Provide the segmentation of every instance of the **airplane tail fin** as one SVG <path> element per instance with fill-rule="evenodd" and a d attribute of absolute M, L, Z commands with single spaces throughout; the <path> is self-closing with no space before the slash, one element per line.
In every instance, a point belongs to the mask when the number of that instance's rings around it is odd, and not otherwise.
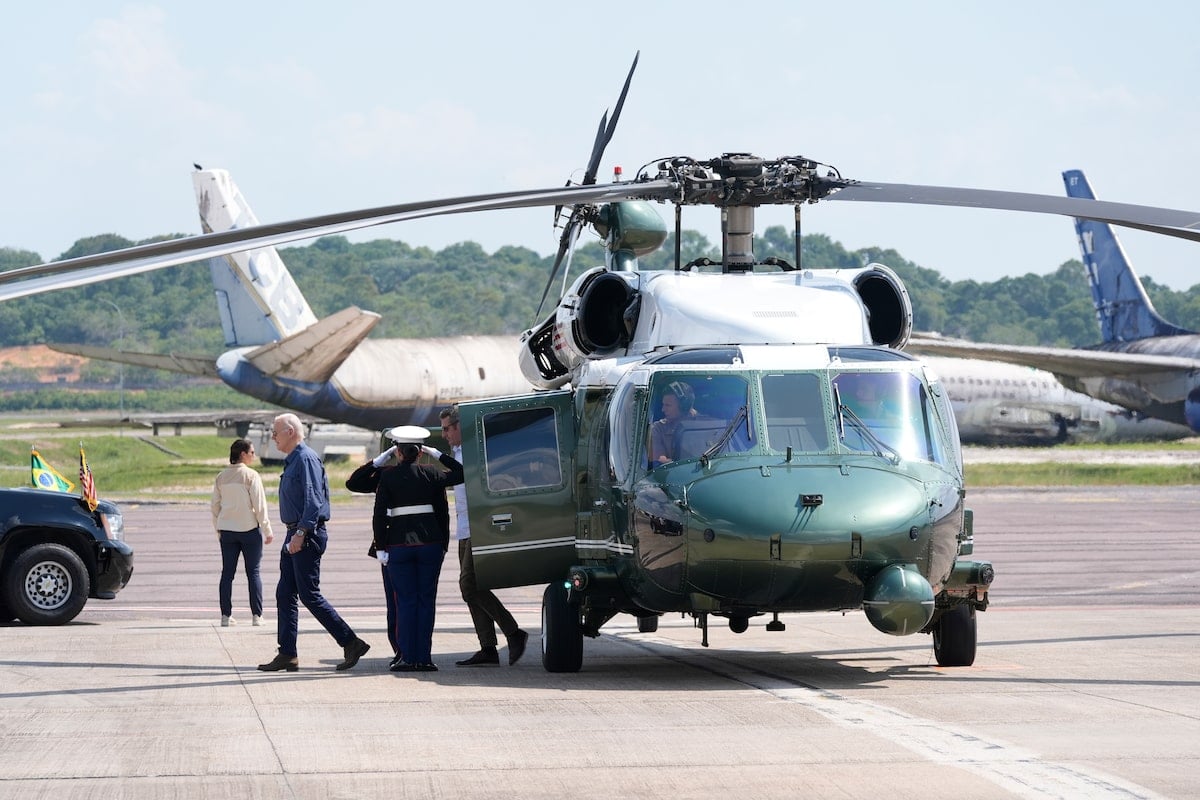
<path fill-rule="evenodd" d="M 379 314 L 351 306 L 281 340 L 263 345 L 245 354 L 244 358 L 265 374 L 284 379 L 306 382 L 321 383 L 328 381 L 350 353 L 362 341 L 381 318 Z"/>
<path fill-rule="evenodd" d="M 1131 341 L 1149 337 L 1187 334 L 1193 332 L 1166 321 L 1155 310 L 1141 282 L 1132 268 L 1110 224 L 1076 218 L 1075 226 L 1104 343 Z M 1093 192 L 1082 170 L 1070 170 L 1062 173 L 1067 195 L 1074 198 L 1095 199 Z"/>
<path fill-rule="evenodd" d="M 267 247 L 209 260 L 227 347 L 258 346 L 283 339 L 316 323 L 317 319 L 274 247 Z M 204 170 L 197 167 L 193 181 L 204 233 L 229 230 L 258 224 L 258 220 L 226 170 Z"/>

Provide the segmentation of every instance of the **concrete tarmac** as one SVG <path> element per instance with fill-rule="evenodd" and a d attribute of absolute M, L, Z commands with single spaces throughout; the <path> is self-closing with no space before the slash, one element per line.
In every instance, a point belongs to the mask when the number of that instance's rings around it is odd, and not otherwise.
<path fill-rule="evenodd" d="M 234 584 L 236 628 L 220 628 L 216 601 L 219 555 L 204 505 L 126 505 L 129 541 L 137 550 L 133 582 L 113 601 L 91 601 L 74 623 L 55 629 L 0 625 L 0 797 L 5 798 L 538 798 L 679 798 L 1200 797 L 1200 503 L 1195 487 L 971 491 L 967 502 L 976 511 L 976 556 L 996 565 L 992 607 L 979 618 L 980 646 L 974 667 L 937 668 L 928 635 L 892 638 L 874 630 L 861 613 L 785 615 L 786 632 L 769 633 L 760 617 L 740 636 L 713 622 L 708 649 L 688 618 L 664 617 L 656 634 L 639 634 L 632 620 L 617 619 L 585 644 L 583 671 L 569 675 L 546 674 L 539 661 L 540 587 L 499 592 L 531 637 L 529 651 L 516 666 L 457 668 L 453 662 L 476 650 L 477 642 L 457 590 L 455 559 L 445 562 L 434 641 L 435 673 L 390 674 L 378 564 L 366 556 L 371 500 L 336 506 L 323 580 L 324 593 L 373 648 L 353 671 L 336 673 L 341 649 L 302 609 L 299 673 L 259 673 L 254 666 L 275 654 L 273 601 L 278 540 L 263 558 L 268 626 L 250 627 L 243 575 Z"/>

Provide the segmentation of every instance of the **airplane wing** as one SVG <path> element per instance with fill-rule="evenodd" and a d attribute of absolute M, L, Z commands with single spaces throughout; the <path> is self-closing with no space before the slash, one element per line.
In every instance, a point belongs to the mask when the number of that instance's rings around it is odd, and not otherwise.
<path fill-rule="evenodd" d="M 1114 377 L 1200 370 L 1200 359 L 1185 357 L 1062 348 L 1000 345 L 923 338 L 909 340 L 906 350 L 913 353 L 989 360 L 1040 368 L 1059 376 L 1067 376 L 1075 378 Z"/>
<path fill-rule="evenodd" d="M 175 353 L 161 354 L 145 353 L 85 345 L 48 343 L 49 348 L 57 351 L 93 359 L 163 370 L 191 375 L 218 378 L 215 356 L 184 355 Z"/>
<path fill-rule="evenodd" d="M 381 315 L 352 306 L 323 319 L 291 336 L 256 348 L 245 355 L 246 360 L 267 375 L 304 382 L 325 383 L 380 319 Z"/>

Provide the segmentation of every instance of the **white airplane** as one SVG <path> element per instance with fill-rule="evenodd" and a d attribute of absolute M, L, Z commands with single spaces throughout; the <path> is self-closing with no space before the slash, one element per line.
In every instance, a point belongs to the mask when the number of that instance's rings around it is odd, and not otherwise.
<path fill-rule="evenodd" d="M 140 353 L 74 344 L 54 344 L 54 349 L 94 358 L 219 378 L 241 393 L 318 418 L 377 430 L 400 424 L 436 424 L 440 407 L 459 401 L 526 392 L 531 388 L 518 366 L 511 336 L 467 336 L 420 339 L 366 339 L 380 316 L 353 306 L 319 321 L 274 246 L 209 260 L 226 344 L 233 349 L 217 357 Z M 1056 378 L 1040 370 L 978 360 L 943 358 L 930 359 L 945 382 L 964 443 L 1025 445 L 1067 442 L 1178 438 L 1190 434 L 1186 428 L 1133 417 L 1127 410 L 1065 389 Z M 258 225 L 258 220 L 226 170 L 198 170 L 192 175 L 203 231 L 209 233 Z"/>
<path fill-rule="evenodd" d="M 1106 443 L 1176 439 L 1195 435 L 1188 427 L 1133 413 L 1124 408 L 1066 388 L 1049 372 L 1029 367 L 976 359 L 924 356 L 923 360 L 934 368 L 942 378 L 952 404 L 962 443 L 988 445 L 1051 445 L 1061 443 Z"/>

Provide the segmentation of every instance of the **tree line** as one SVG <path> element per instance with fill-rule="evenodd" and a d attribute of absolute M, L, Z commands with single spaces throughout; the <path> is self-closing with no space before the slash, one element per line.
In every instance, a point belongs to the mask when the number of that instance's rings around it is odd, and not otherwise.
<path fill-rule="evenodd" d="M 356 243 L 335 235 L 301 247 L 282 248 L 280 253 L 318 318 L 353 304 L 383 315 L 371 336 L 385 338 L 518 334 L 535 323 L 553 259 L 523 247 L 507 246 L 489 254 L 474 242 L 461 242 L 438 250 L 385 239 Z M 877 261 L 894 269 L 906 283 L 913 303 L 915 329 L 978 341 L 1021 345 L 1082 346 L 1098 342 L 1099 333 L 1081 262 L 1073 259 L 1044 274 L 1031 273 L 990 282 L 948 280 L 936 271 L 912 263 L 891 248 L 871 247 L 851 251 L 821 233 L 805 237 L 802 254 L 805 267 L 853 268 Z M 216 355 L 225 349 L 208 266 L 201 262 L 0 303 L 0 346 L 67 342 L 145 351 Z M 1147 291 L 1162 316 L 1187 328 L 1200 329 L 1200 285 L 1178 292 L 1142 276 Z M 795 261 L 791 230 L 776 225 L 755 240 L 756 257 Z M 59 258 L 70 258 L 140 244 L 113 234 L 81 239 Z M 683 231 L 680 249 L 684 262 L 706 257 L 719 261 L 719 248 L 695 231 Z M 124 367 L 125 386 L 177 386 L 182 378 L 157 371 Z M 42 262 L 34 252 L 0 248 L 0 271 Z M 602 244 L 591 241 L 575 253 L 573 272 L 603 262 Z M 640 261 L 644 269 L 671 269 L 674 262 L 673 235 L 662 249 Z M 92 364 L 88 377 L 98 383 L 116 383 L 117 369 L 112 365 Z M 546 303 L 552 302 L 562 282 L 559 274 Z"/>

